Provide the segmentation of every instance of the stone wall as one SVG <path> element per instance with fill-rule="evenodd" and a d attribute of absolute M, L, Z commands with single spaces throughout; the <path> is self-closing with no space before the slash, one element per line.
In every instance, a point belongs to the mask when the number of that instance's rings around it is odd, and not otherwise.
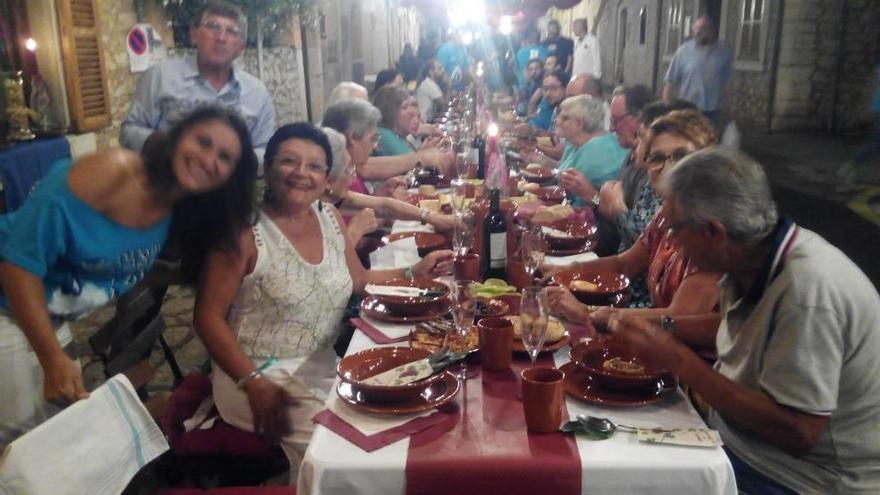
<path fill-rule="evenodd" d="M 656 2 L 647 0 L 623 0 L 616 2 L 608 2 L 602 16 L 601 27 L 598 33 L 602 55 L 603 81 L 609 89 L 620 84 L 630 85 L 635 84 L 644 84 L 651 88 L 656 54 L 656 38 L 659 25 Z M 640 12 L 645 9 L 646 23 L 645 42 L 640 44 Z M 620 43 L 623 15 L 626 15 L 625 41 L 622 47 Z M 623 61 L 619 68 L 616 61 L 621 48 Z"/>
<path fill-rule="evenodd" d="M 877 90 L 873 72 L 880 59 L 880 3 L 876 0 L 847 0 L 847 10 L 845 19 L 841 51 L 839 57 L 841 69 L 839 75 L 835 108 L 835 130 L 848 132 L 863 130 L 871 124 L 870 106 Z"/>

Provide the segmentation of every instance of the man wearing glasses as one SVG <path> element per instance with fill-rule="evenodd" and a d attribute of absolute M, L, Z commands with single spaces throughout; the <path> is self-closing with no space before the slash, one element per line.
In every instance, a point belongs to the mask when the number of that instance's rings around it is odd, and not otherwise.
<path fill-rule="evenodd" d="M 120 142 L 126 148 L 139 151 L 148 137 L 155 131 L 168 129 L 200 104 L 218 104 L 237 111 L 246 121 L 255 150 L 261 162 L 267 142 L 274 129 L 275 117 L 273 104 L 265 85 L 255 77 L 233 67 L 232 62 L 244 51 L 248 21 L 240 8 L 221 0 L 208 0 L 197 13 L 198 23 L 191 28 L 191 39 L 196 48 L 196 56 L 168 60 L 150 68 L 140 77 L 129 112 L 121 127 Z"/>

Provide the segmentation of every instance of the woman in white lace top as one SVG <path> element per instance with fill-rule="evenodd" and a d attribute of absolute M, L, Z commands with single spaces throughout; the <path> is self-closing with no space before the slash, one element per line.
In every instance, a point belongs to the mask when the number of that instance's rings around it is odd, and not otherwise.
<path fill-rule="evenodd" d="M 283 125 L 268 142 L 265 156 L 267 192 L 254 226 L 241 232 L 236 251 L 214 251 L 208 255 L 196 298 L 195 325 L 214 362 L 212 378 L 214 400 L 223 419 L 236 427 L 256 432 L 274 442 L 280 441 L 295 473 L 312 431 L 311 417 L 321 409 L 333 382 L 336 361 L 332 348 L 351 293 L 362 293 L 367 283 L 405 276 L 409 269 L 367 271 L 362 267 L 341 224 L 338 211 L 318 199 L 326 188 L 332 153 L 325 133 L 308 123 Z M 448 269 L 451 258 L 450 251 L 437 251 L 410 268 L 415 276 L 434 276 Z"/>

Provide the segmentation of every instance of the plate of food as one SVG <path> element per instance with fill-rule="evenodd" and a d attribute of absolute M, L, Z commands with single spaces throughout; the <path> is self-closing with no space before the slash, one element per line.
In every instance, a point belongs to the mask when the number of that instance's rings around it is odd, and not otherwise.
<path fill-rule="evenodd" d="M 454 352 L 475 352 L 479 350 L 479 337 L 476 326 L 472 326 L 464 338 L 458 334 L 451 321 L 439 319 L 420 323 L 416 325 L 410 333 L 410 346 L 414 348 L 433 352 L 447 346 Z"/>
<path fill-rule="evenodd" d="M 559 320 L 553 317 L 548 318 L 547 334 L 544 344 L 540 352 L 553 352 L 567 345 L 570 341 L 570 334 Z M 514 333 L 513 352 L 527 352 L 521 338 L 521 323 L 519 315 L 509 315 L 503 317 L 512 322 L 514 329 Z"/>

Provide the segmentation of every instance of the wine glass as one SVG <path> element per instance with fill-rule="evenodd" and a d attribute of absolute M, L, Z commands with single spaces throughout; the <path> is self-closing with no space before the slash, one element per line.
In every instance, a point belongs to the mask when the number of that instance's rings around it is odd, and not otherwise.
<path fill-rule="evenodd" d="M 520 314 L 522 342 L 531 360 L 533 368 L 538 355 L 543 346 L 546 339 L 549 309 L 543 288 L 538 286 L 525 287 L 522 292 Z"/>
<path fill-rule="evenodd" d="M 460 178 L 452 180 L 450 184 L 451 194 L 451 205 L 455 213 L 463 212 L 466 201 L 467 191 L 467 182 Z"/>
<path fill-rule="evenodd" d="M 539 226 L 534 226 L 522 233 L 520 247 L 520 252 L 525 270 L 530 275 L 530 281 L 535 280 L 535 274 L 542 263 L 544 259 L 543 241 L 540 228 Z"/>
<path fill-rule="evenodd" d="M 455 213 L 455 222 L 453 232 L 453 246 L 455 254 L 462 255 L 466 254 L 472 245 L 474 237 L 475 222 L 473 213 L 466 209 L 463 209 Z"/>
<path fill-rule="evenodd" d="M 459 280 L 453 282 L 452 291 L 453 305 L 453 321 L 456 333 L 456 340 L 460 339 L 463 345 L 462 350 L 466 352 L 466 348 L 467 336 L 472 327 L 475 315 L 475 305 L 471 298 L 470 287 L 473 282 L 469 280 Z M 466 380 L 466 365 L 463 360 L 458 376 L 463 380 Z"/>

